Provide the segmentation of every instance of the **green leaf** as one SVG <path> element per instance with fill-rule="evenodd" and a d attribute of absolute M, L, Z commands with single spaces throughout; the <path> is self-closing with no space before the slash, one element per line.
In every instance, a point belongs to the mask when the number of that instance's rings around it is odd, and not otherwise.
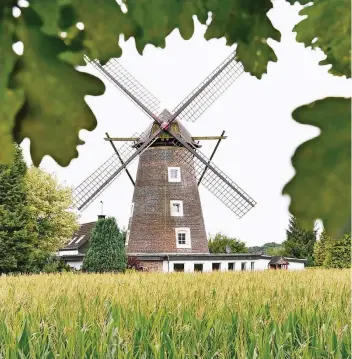
<path fill-rule="evenodd" d="M 351 100 L 346 98 L 334 98 L 330 97 L 297 108 L 292 115 L 295 120 L 300 123 L 319 127 L 322 131 L 319 136 L 304 143 L 298 147 L 292 158 L 292 164 L 296 171 L 295 176 L 284 186 L 283 193 L 291 196 L 290 212 L 298 219 L 301 224 L 307 228 L 311 227 L 312 222 L 317 219 L 322 219 L 327 232 L 334 236 L 350 231 L 351 219 Z"/>
<path fill-rule="evenodd" d="M 207 12 L 204 5 L 205 1 L 200 0 L 186 1 L 180 1 L 172 0 L 170 1 L 158 0 L 152 1 L 141 1 L 137 2 L 133 1 L 127 3 L 128 9 L 127 15 L 134 21 L 135 27 L 134 35 L 138 52 L 141 54 L 148 43 L 161 48 L 165 48 L 165 39 L 174 29 L 178 28 L 182 37 L 187 40 L 190 39 L 194 32 L 194 22 L 192 16 L 196 14 L 204 23 L 207 18 Z"/>
<path fill-rule="evenodd" d="M 93 58 L 98 58 L 103 65 L 112 57 L 121 57 L 122 51 L 118 43 L 119 35 L 123 33 L 128 38 L 134 33 L 134 25 L 130 18 L 124 14 L 115 0 L 106 0 L 102 3 L 97 1 L 75 0 L 70 0 L 77 14 L 77 21 L 84 23 L 84 34 L 85 32 L 84 45 L 87 50 L 87 55 Z"/>
<path fill-rule="evenodd" d="M 93 130 L 96 125 L 95 117 L 83 99 L 85 95 L 101 95 L 104 91 L 104 86 L 101 81 L 88 74 L 79 72 L 59 59 L 59 55 L 66 50 L 66 46 L 60 39 L 43 34 L 41 30 L 42 23 L 37 15 L 31 8 L 23 9 L 17 28 L 16 35 L 24 43 L 24 52 L 15 68 L 14 81 L 15 86 L 24 90 L 25 96 L 25 104 L 21 111 L 17 114 L 15 131 L 17 140 L 20 141 L 26 137 L 31 139 L 31 154 L 34 164 L 38 166 L 44 155 L 51 155 L 61 166 L 67 166 L 71 160 L 78 155 L 76 145 L 84 143 L 78 137 L 78 132 L 82 129 Z"/>
<path fill-rule="evenodd" d="M 59 29 L 58 25 L 60 13 L 60 6 L 59 1 L 55 0 L 56 1 L 40 0 L 31 0 L 30 5 L 41 18 L 43 22 L 41 29 L 43 32 L 49 35 L 56 35 L 59 33 Z"/>
<path fill-rule="evenodd" d="M 209 9 L 212 13 L 212 20 L 205 34 L 206 39 L 225 37 L 228 46 L 238 42 L 237 53 L 237 59 L 242 62 L 244 69 L 259 79 L 267 70 L 267 65 L 269 61 L 277 62 L 277 58 L 273 50 L 267 43 L 267 39 L 270 38 L 279 41 L 281 36 L 279 31 L 274 28 L 266 14 L 272 7 L 272 3 L 268 0 L 257 2 L 250 1 L 244 2 L 237 0 L 228 0 L 220 2 L 209 1 Z"/>
<path fill-rule="evenodd" d="M 1 71 L 0 82 L 0 141 L 1 145 L 0 158 L 0 164 L 8 164 L 12 163 L 14 152 L 13 142 L 14 142 L 12 133 L 15 123 L 15 116 L 16 114 L 23 104 L 23 92 L 20 90 L 14 91 L 8 87 L 10 77 L 18 57 L 14 52 L 12 48 L 14 28 L 10 14 L 4 15 L 0 22 L 0 67 Z"/>
<path fill-rule="evenodd" d="M 328 71 L 334 75 L 351 77 L 351 16 L 350 1 L 346 0 L 341 0 L 337 2 L 325 0 L 320 0 L 302 9 L 299 14 L 307 17 L 295 26 L 294 30 L 297 34 L 297 41 L 313 48 L 319 48 L 326 54 L 327 58 L 319 63 L 322 65 L 332 64 L 332 68 Z"/>

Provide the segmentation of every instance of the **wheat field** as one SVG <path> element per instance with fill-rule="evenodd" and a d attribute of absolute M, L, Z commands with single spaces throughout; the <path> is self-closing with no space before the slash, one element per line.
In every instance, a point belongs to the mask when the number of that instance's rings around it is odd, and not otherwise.
<path fill-rule="evenodd" d="M 350 270 L 306 270 L 301 272 L 277 271 L 217 273 L 173 273 L 83 274 L 69 273 L 65 274 L 6 277 L 0 277 L 0 358 L 12 359 L 23 358 L 145 358 L 242 358 L 351 358 L 350 309 Z"/>

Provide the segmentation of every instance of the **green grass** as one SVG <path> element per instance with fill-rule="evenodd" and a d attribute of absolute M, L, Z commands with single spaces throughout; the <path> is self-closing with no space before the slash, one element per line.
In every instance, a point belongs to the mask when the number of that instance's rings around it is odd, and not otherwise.
<path fill-rule="evenodd" d="M 278 271 L 193 274 L 176 273 L 172 274 L 133 273 L 124 275 L 97 275 L 77 274 L 0 277 L 0 358 L 139 358 L 205 358 L 351 358 L 350 311 L 350 270 L 306 270 L 301 272 Z"/>

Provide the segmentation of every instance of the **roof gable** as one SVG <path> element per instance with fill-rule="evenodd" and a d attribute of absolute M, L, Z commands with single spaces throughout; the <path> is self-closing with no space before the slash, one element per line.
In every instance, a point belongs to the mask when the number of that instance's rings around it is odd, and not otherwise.
<path fill-rule="evenodd" d="M 96 222 L 89 222 L 87 223 L 81 224 L 79 229 L 73 233 L 72 237 L 67 243 L 61 250 L 67 250 L 78 249 L 80 248 L 90 239 L 91 233 Z"/>
<path fill-rule="evenodd" d="M 268 264 L 270 265 L 271 264 L 279 264 L 277 265 L 289 264 L 287 260 L 284 257 L 280 256 L 272 256 L 272 258 L 269 262 Z"/>

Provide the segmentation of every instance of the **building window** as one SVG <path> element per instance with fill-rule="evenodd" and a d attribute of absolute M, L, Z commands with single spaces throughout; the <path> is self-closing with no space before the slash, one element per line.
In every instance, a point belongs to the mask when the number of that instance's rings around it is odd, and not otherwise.
<path fill-rule="evenodd" d="M 180 167 L 168 167 L 168 181 L 171 182 L 181 182 L 181 174 Z"/>
<path fill-rule="evenodd" d="M 251 271 L 255 270 L 254 269 L 254 262 L 251 262 Z"/>
<path fill-rule="evenodd" d="M 174 263 L 174 271 L 177 272 L 184 272 L 184 263 Z"/>
<path fill-rule="evenodd" d="M 228 270 L 231 271 L 235 270 L 235 263 L 228 263 Z"/>
<path fill-rule="evenodd" d="M 194 264 L 194 271 L 197 272 L 203 272 L 203 264 Z"/>
<path fill-rule="evenodd" d="M 246 270 L 246 262 L 242 262 L 241 265 L 241 270 L 244 271 Z"/>
<path fill-rule="evenodd" d="M 191 244 L 190 229 L 188 228 L 175 228 L 176 240 L 176 247 L 179 248 L 191 248 Z"/>
<path fill-rule="evenodd" d="M 171 200 L 170 203 L 170 210 L 171 216 L 183 216 L 183 201 L 177 200 Z"/>
<path fill-rule="evenodd" d="M 213 271 L 217 271 L 220 270 L 220 263 L 212 263 L 212 269 Z"/>

